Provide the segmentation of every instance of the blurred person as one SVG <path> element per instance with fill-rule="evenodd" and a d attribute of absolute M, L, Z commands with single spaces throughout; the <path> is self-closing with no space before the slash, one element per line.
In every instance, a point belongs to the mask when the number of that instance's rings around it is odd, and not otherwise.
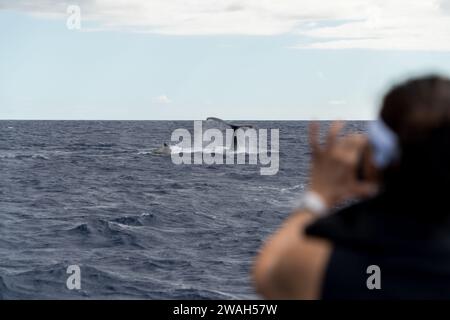
<path fill-rule="evenodd" d="M 333 122 L 323 144 L 319 142 L 317 122 L 310 125 L 310 142 L 312 158 L 308 191 L 301 197 L 297 209 L 265 243 L 256 259 L 254 267 L 254 280 L 257 291 L 266 298 L 273 299 L 450 299 L 450 79 L 433 75 L 407 81 L 392 88 L 384 97 L 378 121 L 370 122 L 367 135 L 360 134 L 340 135 L 344 123 Z M 369 285 L 372 270 L 377 269 L 379 283 L 375 288 Z"/>

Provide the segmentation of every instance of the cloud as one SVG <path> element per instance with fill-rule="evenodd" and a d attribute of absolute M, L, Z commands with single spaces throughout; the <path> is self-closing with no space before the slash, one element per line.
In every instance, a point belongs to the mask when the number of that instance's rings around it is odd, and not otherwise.
<path fill-rule="evenodd" d="M 353 21 L 349 21 L 335 26 L 324 26 L 307 30 L 300 30 L 298 34 L 314 39 L 314 42 L 306 45 L 298 45 L 297 48 L 336 49 L 372 49 L 381 50 L 385 49 L 408 50 L 450 51 L 450 11 L 441 5 L 442 1 L 401 1 L 373 1 L 376 5 L 366 7 L 361 14 L 361 18 Z"/>
<path fill-rule="evenodd" d="M 152 101 L 156 103 L 163 104 L 169 104 L 173 102 L 165 95 L 160 95 L 160 96 L 153 98 Z"/>
<path fill-rule="evenodd" d="M 290 34 L 298 36 L 298 43 L 291 47 L 303 49 L 384 49 L 409 50 L 450 51 L 450 0 L 324 0 L 286 0 L 282 1 L 262 0 L 84 0 L 61 1 L 57 0 L 0 0 L 0 9 L 11 9 L 25 12 L 44 17 L 65 17 L 68 4 L 80 4 L 83 19 L 94 21 L 99 25 L 98 30 L 117 30 L 172 35 L 251 35 L 264 36 Z"/>
<path fill-rule="evenodd" d="M 331 100 L 327 102 L 331 105 L 346 105 L 347 103 L 347 101 L 345 100 Z"/>

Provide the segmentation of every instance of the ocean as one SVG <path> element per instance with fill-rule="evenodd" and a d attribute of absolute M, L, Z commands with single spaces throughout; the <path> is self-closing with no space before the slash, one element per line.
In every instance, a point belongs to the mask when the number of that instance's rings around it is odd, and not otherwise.
<path fill-rule="evenodd" d="M 178 128 L 193 129 L 193 121 L 0 121 L 0 298 L 7 299 L 253 299 L 258 298 L 252 286 L 250 274 L 253 259 L 264 240 L 289 214 L 295 200 L 307 184 L 310 153 L 307 141 L 307 121 L 245 121 L 259 128 L 280 129 L 280 166 L 277 175 L 260 175 L 260 165 L 175 165 L 169 156 L 153 152 L 165 142 L 170 142 L 171 133 Z M 80 289 L 69 290 L 66 284 L 68 277 L 67 268 L 72 265 L 80 266 Z M 347 126 L 351 131 L 364 131 L 365 122 L 349 122 Z"/>

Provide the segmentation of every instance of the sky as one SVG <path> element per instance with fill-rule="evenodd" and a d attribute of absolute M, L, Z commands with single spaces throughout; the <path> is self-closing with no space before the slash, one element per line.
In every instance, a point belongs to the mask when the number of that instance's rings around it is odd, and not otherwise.
<path fill-rule="evenodd" d="M 375 119 L 383 93 L 392 85 L 409 77 L 432 73 L 450 76 L 450 0 L 240 0 L 72 0 L 0 0 L 0 119 L 152 120 L 201 119 L 212 116 L 233 120 Z M 68 28 L 68 24 L 74 16 L 73 4 L 79 7 L 81 29 Z"/>

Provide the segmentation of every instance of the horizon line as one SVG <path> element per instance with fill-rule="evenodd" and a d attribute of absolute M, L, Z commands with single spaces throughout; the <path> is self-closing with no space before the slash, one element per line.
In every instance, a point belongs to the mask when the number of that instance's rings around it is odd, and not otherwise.
<path fill-rule="evenodd" d="M 205 121 L 208 119 L 23 119 L 17 118 L 19 119 L 0 119 L 0 121 L 112 121 L 132 121 L 136 122 L 153 121 Z M 286 121 L 284 122 L 292 121 L 290 122 L 299 121 L 374 121 L 377 119 L 367 118 L 362 119 L 357 118 L 353 119 L 227 119 L 225 120 L 234 121 Z"/>

